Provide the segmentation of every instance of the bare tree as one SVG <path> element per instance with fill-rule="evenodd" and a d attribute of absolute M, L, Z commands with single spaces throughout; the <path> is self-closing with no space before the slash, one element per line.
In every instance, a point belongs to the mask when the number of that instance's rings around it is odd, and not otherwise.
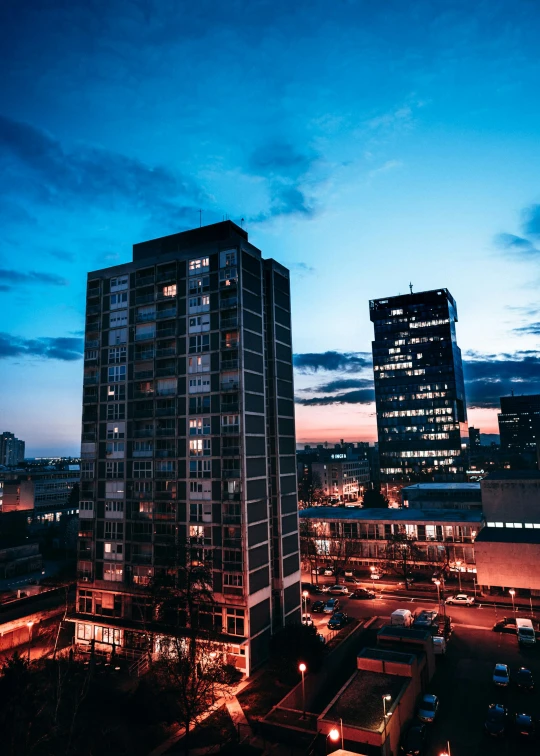
<path fill-rule="evenodd" d="M 298 495 L 299 501 L 306 507 L 311 507 L 314 503 L 318 503 L 326 499 L 325 492 L 320 475 L 310 469 L 299 481 L 298 486 Z"/>
<path fill-rule="evenodd" d="M 423 553 L 416 543 L 414 538 L 403 532 L 399 532 L 390 536 L 387 542 L 385 558 L 387 568 L 391 570 L 399 576 L 404 578 L 406 589 L 409 590 L 409 581 L 416 565 L 425 559 Z"/>

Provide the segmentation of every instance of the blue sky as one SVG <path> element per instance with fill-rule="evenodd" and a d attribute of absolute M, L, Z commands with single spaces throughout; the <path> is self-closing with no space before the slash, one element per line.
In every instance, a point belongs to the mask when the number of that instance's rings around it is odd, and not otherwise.
<path fill-rule="evenodd" d="M 371 385 L 369 299 L 405 292 L 411 280 L 416 291 L 447 286 L 459 304 L 458 341 L 464 353 L 470 423 L 495 432 L 497 397 L 513 389 L 518 393 L 539 392 L 540 141 L 539 55 L 540 11 L 536 2 L 323 0 L 123 1 L 5 1 L 0 8 L 1 93 L 0 108 L 0 294 L 3 307 L 0 340 L 0 430 L 11 430 L 27 441 L 27 454 L 78 453 L 82 365 L 80 357 L 86 271 L 130 260 L 132 243 L 198 225 L 200 207 L 204 222 L 245 218 L 251 242 L 292 269 L 294 346 L 297 357 L 298 439 L 375 439 Z"/>

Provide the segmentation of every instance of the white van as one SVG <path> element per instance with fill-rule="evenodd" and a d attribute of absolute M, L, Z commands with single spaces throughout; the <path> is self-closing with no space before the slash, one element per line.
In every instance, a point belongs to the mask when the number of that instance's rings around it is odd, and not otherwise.
<path fill-rule="evenodd" d="M 413 622 L 413 616 L 410 610 L 406 609 L 399 609 L 392 612 L 391 617 L 391 625 L 394 626 L 410 627 Z"/>
<path fill-rule="evenodd" d="M 444 655 L 446 652 L 446 639 L 441 636 L 433 636 L 433 649 L 435 655 Z"/>
<path fill-rule="evenodd" d="M 526 645 L 532 645 L 536 643 L 536 636 L 533 624 L 530 619 L 520 618 L 516 618 L 516 627 L 518 643 Z"/>

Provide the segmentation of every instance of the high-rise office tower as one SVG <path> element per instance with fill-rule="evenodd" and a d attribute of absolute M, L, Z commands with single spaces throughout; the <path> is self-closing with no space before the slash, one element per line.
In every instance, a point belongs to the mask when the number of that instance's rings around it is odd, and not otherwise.
<path fill-rule="evenodd" d="M 381 478 L 385 480 L 407 481 L 412 480 L 452 479 L 464 473 L 461 438 L 466 435 L 466 408 L 461 353 L 456 341 L 455 324 L 457 320 L 456 303 L 447 288 L 370 301 L 370 316 L 374 326 L 373 357 Z"/>
<path fill-rule="evenodd" d="M 270 635 L 286 623 L 300 619 L 300 587 L 289 271 L 273 260 L 264 260 L 243 229 L 228 221 L 134 245 L 133 262 L 88 274 L 83 411 L 81 488 L 76 635 L 79 643 L 93 642 L 110 650 L 113 642 L 119 652 L 141 648 L 149 616 L 148 585 L 165 566 L 174 545 L 194 544 L 212 565 L 213 602 L 209 623 L 220 632 L 238 667 L 248 673 L 266 657 Z"/>
<path fill-rule="evenodd" d="M 25 449 L 25 442 L 15 437 L 13 433 L 9 432 L 0 433 L 0 465 L 7 466 L 14 466 L 24 461 Z"/>
<path fill-rule="evenodd" d="M 519 454 L 528 453 L 536 454 L 540 444 L 540 395 L 527 395 L 515 396 L 500 397 L 501 412 L 498 416 L 501 449 Z"/>

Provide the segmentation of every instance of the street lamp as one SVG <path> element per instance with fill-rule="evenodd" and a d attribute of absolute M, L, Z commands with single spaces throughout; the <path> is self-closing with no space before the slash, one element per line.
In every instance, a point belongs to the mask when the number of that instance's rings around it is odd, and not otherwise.
<path fill-rule="evenodd" d="M 512 603 L 514 616 L 515 616 L 515 607 L 514 598 L 516 593 L 515 589 L 511 589 L 510 588 L 509 593 L 512 599 Z"/>
<path fill-rule="evenodd" d="M 386 743 L 386 727 L 387 717 L 386 706 L 386 702 L 391 700 L 391 694 L 386 694 L 382 696 L 383 706 L 384 731 L 383 750 L 384 754 L 387 752 Z"/>
<path fill-rule="evenodd" d="M 28 630 L 28 660 L 30 663 L 30 646 L 32 638 L 32 627 L 34 623 L 33 621 L 29 621 L 25 624 L 27 624 Z"/>
<path fill-rule="evenodd" d="M 305 703 L 305 673 L 307 668 L 305 663 L 299 663 L 299 670 L 302 676 L 302 719 L 306 720 Z"/>
<path fill-rule="evenodd" d="M 340 739 L 340 734 L 337 728 L 332 728 L 329 733 L 327 737 L 327 742 L 329 738 L 329 740 L 333 742 L 332 743 L 336 744 Z"/>
<path fill-rule="evenodd" d="M 461 580 L 461 566 L 462 562 L 459 560 L 457 561 L 456 562 L 456 566 L 458 570 L 459 584 L 459 591 L 461 594 L 462 589 Z"/>
<path fill-rule="evenodd" d="M 375 568 L 376 570 L 375 566 L 371 566 L 370 569 L 371 572 L 372 586 L 373 591 L 375 592 Z"/>
<path fill-rule="evenodd" d="M 307 590 L 304 590 L 302 594 L 303 599 L 304 613 L 305 615 L 307 612 L 307 599 L 309 595 L 309 594 Z"/>
<path fill-rule="evenodd" d="M 441 581 L 439 580 L 435 580 L 434 582 L 437 588 L 438 596 L 438 602 L 439 612 L 440 610 L 440 605 L 441 601 L 440 590 Z"/>

